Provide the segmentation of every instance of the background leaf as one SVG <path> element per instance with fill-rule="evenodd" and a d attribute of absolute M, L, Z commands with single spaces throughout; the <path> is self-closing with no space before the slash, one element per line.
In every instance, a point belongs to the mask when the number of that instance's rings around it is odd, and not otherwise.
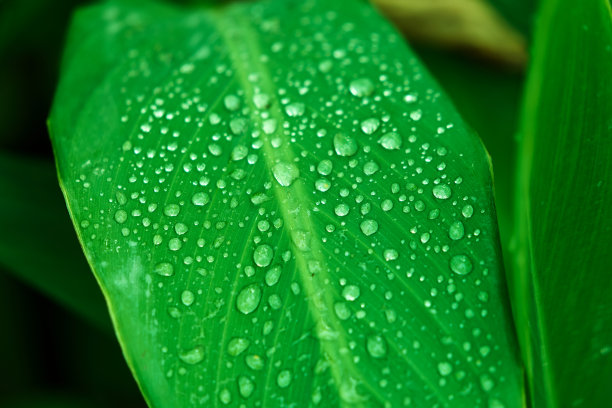
<path fill-rule="evenodd" d="M 609 247 L 612 240 L 612 141 L 611 135 L 612 91 L 612 24 L 609 1 L 574 2 L 559 0 L 542 1 L 533 47 L 533 63 L 529 76 L 522 122 L 521 163 L 518 170 L 517 213 L 518 223 L 514 281 L 514 303 L 528 372 L 532 385 L 534 406 L 579 406 L 592 407 L 609 405 L 612 392 L 609 386 L 612 374 L 612 282 L 608 257 Z"/>
<path fill-rule="evenodd" d="M 270 1 L 255 5 L 235 5 L 219 11 L 186 11 L 154 4 L 138 9 L 117 2 L 82 10 L 74 22 L 50 123 L 61 179 L 79 236 L 108 301 L 126 357 L 151 406 L 221 405 L 225 404 L 359 406 L 520 406 L 522 393 L 519 370 L 505 296 L 488 161 L 479 140 L 467 128 L 395 32 L 368 6 L 346 1 L 324 6 L 321 2 Z"/>

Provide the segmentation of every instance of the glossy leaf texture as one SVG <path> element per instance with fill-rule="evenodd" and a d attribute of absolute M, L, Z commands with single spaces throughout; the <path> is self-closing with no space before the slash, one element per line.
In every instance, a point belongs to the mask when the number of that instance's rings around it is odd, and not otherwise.
<path fill-rule="evenodd" d="M 504 285 L 487 155 L 479 140 L 465 125 L 397 33 L 368 4 L 350 1 L 274 1 L 212 9 L 180 9 L 153 3 L 137 7 L 113 2 L 79 11 L 73 24 L 50 123 L 61 182 L 84 250 L 106 296 L 124 353 L 151 407 L 217 406 L 518 407 L 522 397 L 521 375 Z"/>
<path fill-rule="evenodd" d="M 609 386 L 612 376 L 612 284 L 608 257 L 612 236 L 612 141 L 610 137 L 612 105 L 612 24 L 609 1 L 574 2 L 561 0 L 542 1 L 533 50 L 533 63 L 529 76 L 523 114 L 516 208 L 518 224 L 513 290 L 520 337 L 531 384 L 533 406 L 544 407 L 577 406 L 592 407 L 609 405 L 612 392 Z"/>

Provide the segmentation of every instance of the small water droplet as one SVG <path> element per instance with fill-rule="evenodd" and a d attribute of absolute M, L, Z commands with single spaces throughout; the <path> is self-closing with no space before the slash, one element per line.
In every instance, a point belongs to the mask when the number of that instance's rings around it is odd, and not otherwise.
<path fill-rule="evenodd" d="M 116 211 L 114 217 L 116 222 L 120 224 L 121 224 L 125 223 L 128 217 L 127 211 L 120 209 Z"/>
<path fill-rule="evenodd" d="M 336 314 L 337 317 L 342 320 L 346 320 L 350 317 L 351 313 L 350 310 L 345 302 L 339 302 L 334 305 L 334 310 Z"/>
<path fill-rule="evenodd" d="M 452 192 L 450 187 L 449 186 L 444 184 L 440 184 L 433 187 L 433 196 L 439 199 L 446 199 L 450 198 Z"/>
<path fill-rule="evenodd" d="M 228 389 L 224 388 L 224 389 L 220 391 L 219 396 L 219 400 L 225 405 L 226 405 L 230 404 L 232 400 L 232 396 L 230 391 Z"/>
<path fill-rule="evenodd" d="M 256 310 L 260 302 L 262 294 L 261 288 L 256 284 L 250 284 L 242 289 L 239 293 L 236 299 L 236 306 L 239 311 L 244 314 L 249 314 Z"/>
<path fill-rule="evenodd" d="M 263 369 L 265 365 L 265 361 L 264 360 L 261 356 L 257 355 L 247 355 L 245 359 L 245 361 L 248 367 L 252 369 L 257 371 Z"/>
<path fill-rule="evenodd" d="M 474 210 L 473 208 L 470 204 L 466 204 L 462 209 L 462 215 L 466 218 L 470 218 L 473 214 Z"/>
<path fill-rule="evenodd" d="M 410 118 L 414 121 L 418 121 L 421 119 L 422 115 L 422 111 L 419 109 L 416 110 L 411 112 L 410 114 Z"/>
<path fill-rule="evenodd" d="M 325 176 L 330 174 L 333 168 L 333 164 L 331 160 L 325 159 L 318 164 L 317 169 L 317 170 L 320 174 Z"/>
<path fill-rule="evenodd" d="M 279 281 L 281 274 L 282 270 L 279 266 L 275 266 L 267 271 L 265 275 L 265 281 L 268 286 L 274 286 Z"/>
<path fill-rule="evenodd" d="M 201 346 L 197 346 L 192 349 L 180 352 L 178 357 L 187 364 L 194 365 L 200 363 L 204 358 L 204 348 Z"/>
<path fill-rule="evenodd" d="M 374 91 L 374 85 L 370 79 L 366 78 L 361 78 L 352 81 L 349 86 L 351 94 L 357 97 L 363 97 L 371 95 Z"/>
<path fill-rule="evenodd" d="M 267 267 L 271 263 L 273 256 L 273 250 L 271 246 L 266 244 L 263 244 L 258 246 L 255 250 L 253 255 L 253 259 L 256 265 L 260 267 Z"/>
<path fill-rule="evenodd" d="M 361 122 L 361 128 L 362 132 L 369 135 L 375 133 L 378 129 L 380 124 L 380 120 L 376 118 L 368 118 Z"/>
<path fill-rule="evenodd" d="M 315 181 L 315 188 L 319 191 L 324 192 L 328 191 L 331 186 L 331 183 L 328 181 L 330 180 L 324 179 L 323 178 Z"/>
<path fill-rule="evenodd" d="M 258 109 L 265 109 L 269 107 L 271 101 L 269 95 L 262 93 L 258 94 L 256 94 L 253 98 L 253 102 Z"/>
<path fill-rule="evenodd" d="M 450 263 L 450 267 L 452 271 L 460 275 L 466 275 L 470 273 L 473 269 L 473 265 L 470 259 L 465 255 L 456 255 L 451 258 Z"/>
<path fill-rule="evenodd" d="M 229 355 L 233 356 L 237 356 L 243 352 L 249 347 L 250 343 L 249 339 L 241 338 L 237 337 L 230 340 L 227 347 L 227 351 Z"/>
<path fill-rule="evenodd" d="M 206 205 L 209 201 L 209 196 L 207 193 L 203 192 L 197 192 L 199 193 L 195 193 L 192 197 L 192 203 L 197 206 L 202 206 Z"/>
<path fill-rule="evenodd" d="M 450 225 L 449 230 L 449 237 L 453 240 L 457 240 L 461 239 L 464 235 L 464 227 L 462 222 L 460 221 L 455 221 Z"/>
<path fill-rule="evenodd" d="M 354 285 L 349 285 L 343 288 L 342 295 L 346 301 L 353 301 L 357 299 L 360 295 L 360 289 L 358 286 Z"/>
<path fill-rule="evenodd" d="M 384 256 L 385 260 L 389 261 L 397 259 L 399 255 L 397 251 L 394 249 L 386 249 L 384 252 Z"/>
<path fill-rule="evenodd" d="M 348 135 L 341 133 L 337 133 L 334 137 L 333 142 L 334 148 L 336 152 L 339 156 L 350 156 L 354 155 L 357 151 L 358 147 L 357 143 L 354 138 Z"/>
<path fill-rule="evenodd" d="M 348 205 L 344 203 L 340 203 L 342 204 L 338 204 L 335 208 L 334 211 L 336 215 L 341 217 L 345 216 L 349 213 L 350 209 Z"/>
<path fill-rule="evenodd" d="M 240 106 L 240 100 L 236 95 L 232 95 L 230 94 L 231 95 L 226 95 L 224 98 L 224 104 L 227 109 L 231 111 L 236 111 Z"/>
<path fill-rule="evenodd" d="M 400 148 L 402 144 L 401 136 L 398 133 L 392 132 L 384 134 L 378 141 L 382 147 L 388 150 L 396 150 Z"/>
<path fill-rule="evenodd" d="M 287 187 L 291 185 L 299 176 L 299 170 L 297 166 L 292 163 L 281 162 L 274 165 L 272 169 L 274 177 L 280 185 Z"/>
<path fill-rule="evenodd" d="M 367 220 L 362 221 L 360 225 L 360 228 L 363 234 L 367 236 L 371 236 L 372 235 L 378 231 L 378 224 L 375 220 L 369 219 L 365 219 Z"/>
<path fill-rule="evenodd" d="M 167 204 L 164 209 L 164 213 L 166 216 L 173 217 L 177 216 L 180 212 L 180 208 L 179 205 L 175 204 Z"/>
<path fill-rule="evenodd" d="M 239 135 L 245 132 L 247 128 L 248 124 L 247 120 L 244 118 L 234 118 L 230 121 L 229 125 L 231 130 L 233 134 L 238 135 Z"/>
<path fill-rule="evenodd" d="M 288 116 L 293 117 L 303 116 L 305 110 L 305 106 L 303 103 L 297 102 L 296 103 L 292 103 L 286 106 L 285 110 Z"/>
<path fill-rule="evenodd" d="M 239 392 L 243 398 L 248 398 L 252 395 L 255 386 L 253 381 L 247 377 L 245 376 L 240 376 L 238 379 L 238 386 Z"/>
<path fill-rule="evenodd" d="M 264 121 L 262 125 L 264 133 L 268 134 L 272 134 L 276 131 L 277 127 L 277 123 L 276 119 L 268 119 Z"/>
<path fill-rule="evenodd" d="M 382 358 L 386 355 L 387 351 L 387 344 L 385 340 L 382 336 L 378 335 L 371 335 L 367 337 L 366 344 L 366 348 L 369 354 L 374 358 Z"/>
<path fill-rule="evenodd" d="M 291 384 L 292 378 L 291 372 L 287 370 L 283 370 L 278 374 L 277 379 L 277 383 L 280 388 L 285 388 L 289 386 Z"/>
<path fill-rule="evenodd" d="M 365 175 L 369 176 L 375 174 L 379 169 L 379 167 L 377 163 L 373 161 L 369 161 L 364 164 L 363 170 Z"/>
<path fill-rule="evenodd" d="M 439 362 L 437 366 L 439 374 L 443 376 L 447 376 L 451 374 L 452 370 L 452 365 L 448 362 Z"/>
<path fill-rule="evenodd" d="M 195 298 L 195 296 L 192 291 L 186 290 L 184 291 L 183 291 L 181 295 L 181 299 L 182 303 L 186 306 L 190 306 L 194 302 Z"/>
<path fill-rule="evenodd" d="M 155 273 L 161 276 L 166 276 L 166 277 L 174 275 L 174 269 L 173 265 L 167 262 L 162 262 L 155 265 L 154 270 Z"/>

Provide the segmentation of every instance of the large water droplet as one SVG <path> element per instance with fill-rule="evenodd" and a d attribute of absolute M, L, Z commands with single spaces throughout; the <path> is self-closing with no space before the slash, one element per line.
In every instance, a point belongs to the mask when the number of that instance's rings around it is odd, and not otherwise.
<path fill-rule="evenodd" d="M 245 376 L 240 376 L 238 379 L 238 387 L 240 395 L 245 398 L 249 398 L 252 394 L 254 390 L 254 383 L 252 380 Z"/>
<path fill-rule="evenodd" d="M 239 311 L 244 314 L 249 314 L 256 310 L 260 302 L 262 294 L 261 288 L 256 284 L 250 284 L 242 289 L 239 293 L 236 299 L 236 306 Z"/>
<path fill-rule="evenodd" d="M 291 384 L 292 378 L 291 372 L 287 370 L 283 370 L 278 374 L 277 379 L 277 383 L 280 388 L 285 388 L 289 386 Z"/>
<path fill-rule="evenodd" d="M 361 130 L 366 134 L 373 134 L 378 129 L 380 124 L 380 120 L 376 118 L 368 118 L 361 122 Z"/>
<path fill-rule="evenodd" d="M 188 290 L 184 290 L 181 295 L 181 299 L 182 303 L 186 306 L 189 306 L 194 303 L 195 297 L 194 293 Z"/>
<path fill-rule="evenodd" d="M 450 198 L 452 192 L 450 187 L 449 186 L 444 184 L 442 184 L 434 186 L 432 191 L 434 196 L 435 197 L 439 199 L 446 199 Z"/>
<path fill-rule="evenodd" d="M 354 285 L 349 285 L 343 288 L 342 295 L 347 301 L 353 301 L 357 299 L 360 295 L 360 289 L 358 286 Z"/>
<path fill-rule="evenodd" d="M 382 336 L 378 335 L 371 335 L 367 337 L 366 344 L 366 348 L 369 354 L 374 358 L 381 358 L 385 356 L 387 352 L 387 344 L 385 340 Z"/>
<path fill-rule="evenodd" d="M 372 94 L 374 90 L 374 85 L 370 79 L 366 78 L 361 78 L 352 81 L 349 86 L 351 94 L 358 97 L 363 97 L 368 96 Z"/>
<path fill-rule="evenodd" d="M 349 318 L 351 314 L 350 310 L 345 302 L 339 302 L 334 305 L 334 310 L 336 314 L 337 317 L 342 320 L 345 320 Z"/>
<path fill-rule="evenodd" d="M 248 154 L 248 148 L 244 145 L 238 145 L 233 148 L 231 155 L 233 161 L 239 161 L 245 158 Z"/>
<path fill-rule="evenodd" d="M 224 104 L 227 109 L 231 111 L 236 111 L 240 106 L 240 99 L 235 95 L 233 95 L 229 94 L 231 95 L 226 95 L 224 98 Z"/>
<path fill-rule="evenodd" d="M 243 338 L 234 338 L 229 341 L 227 348 L 227 351 L 229 355 L 233 356 L 237 356 L 243 352 L 249 347 L 250 343 L 251 342 L 247 339 Z"/>
<path fill-rule="evenodd" d="M 297 102 L 296 103 L 292 103 L 286 106 L 285 110 L 288 116 L 293 117 L 301 116 L 303 115 L 305 110 L 305 106 L 303 103 Z"/>
<path fill-rule="evenodd" d="M 469 218 L 472 217 L 474 210 L 472 206 L 473 205 L 467 204 L 462 208 L 462 214 L 465 218 Z"/>
<path fill-rule="evenodd" d="M 358 147 L 357 143 L 354 138 L 348 135 L 341 133 L 337 133 L 334 137 L 333 142 L 334 148 L 336 152 L 339 156 L 350 156 L 354 155 L 357 151 Z"/>
<path fill-rule="evenodd" d="M 274 165 L 272 169 L 274 177 L 280 185 L 287 187 L 291 185 L 299 176 L 299 170 L 297 166 L 292 163 L 281 162 Z"/>
<path fill-rule="evenodd" d="M 173 265 L 167 262 L 162 262 L 155 265 L 154 270 L 155 273 L 161 276 L 166 276 L 166 277 L 174 275 L 174 269 Z"/>
<path fill-rule="evenodd" d="M 372 235 L 378 231 L 378 224 L 375 220 L 369 219 L 365 219 L 367 220 L 362 221 L 360 225 L 361 230 L 364 235 L 368 236 Z"/>
<path fill-rule="evenodd" d="M 178 357 L 187 364 L 194 365 L 201 362 L 204 358 L 204 348 L 201 346 L 197 346 L 192 349 L 180 352 Z"/>
<path fill-rule="evenodd" d="M 473 269 L 473 265 L 470 259 L 465 255 L 456 255 L 451 258 L 450 263 L 450 267 L 452 271 L 460 275 L 466 275 L 470 273 Z"/>
<path fill-rule="evenodd" d="M 271 263 L 273 256 L 273 250 L 271 246 L 266 244 L 262 244 L 257 247 L 254 252 L 253 257 L 255 264 L 261 267 L 267 267 Z"/>
<path fill-rule="evenodd" d="M 164 214 L 167 216 L 173 217 L 178 215 L 180 211 L 180 209 L 179 205 L 175 204 L 169 204 L 165 206 L 164 210 Z"/>
<path fill-rule="evenodd" d="M 337 216 L 341 216 L 341 217 L 345 216 L 349 213 L 350 209 L 348 205 L 344 203 L 340 203 L 335 207 L 334 211 Z"/>
<path fill-rule="evenodd" d="M 252 369 L 257 371 L 263 369 L 265 365 L 265 361 L 264 360 L 261 356 L 257 355 L 247 355 L 245 359 L 245 361 L 248 367 Z"/>
<path fill-rule="evenodd" d="M 369 176 L 375 174 L 379 169 L 379 167 L 377 163 L 373 161 L 369 161 L 364 164 L 363 170 L 365 175 Z"/>
<path fill-rule="evenodd" d="M 199 193 L 195 193 L 192 197 L 192 203 L 197 206 L 202 206 L 206 205 L 209 201 L 209 196 L 207 193 L 203 192 L 197 192 Z"/>
<path fill-rule="evenodd" d="M 329 175 L 331 172 L 333 168 L 333 164 L 331 160 L 325 159 L 319 163 L 317 167 L 317 171 L 322 175 Z"/>
<path fill-rule="evenodd" d="M 378 141 L 382 147 L 388 150 L 396 150 L 400 148 L 402 144 L 401 136 L 398 133 L 392 132 L 384 134 Z"/>
<path fill-rule="evenodd" d="M 458 240 L 462 238 L 464 235 L 464 226 L 462 222 L 460 221 L 455 221 L 450 225 L 449 230 L 449 237 L 454 240 Z"/>
<path fill-rule="evenodd" d="M 281 274 L 282 268 L 281 270 L 280 266 L 275 266 L 268 270 L 265 275 L 265 281 L 268 286 L 274 286 L 279 281 Z"/>
<path fill-rule="evenodd" d="M 451 374 L 452 370 L 452 365 L 448 362 L 439 362 L 437 366 L 439 374 L 443 376 L 447 376 Z"/>

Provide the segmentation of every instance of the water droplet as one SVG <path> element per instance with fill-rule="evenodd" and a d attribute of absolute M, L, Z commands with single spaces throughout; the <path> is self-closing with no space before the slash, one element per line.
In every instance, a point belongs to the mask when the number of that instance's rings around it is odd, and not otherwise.
<path fill-rule="evenodd" d="M 361 122 L 361 128 L 362 132 L 369 135 L 375 133 L 378 129 L 380 124 L 380 120 L 376 118 L 368 118 Z"/>
<path fill-rule="evenodd" d="M 233 148 L 231 155 L 233 161 L 239 161 L 245 158 L 248 154 L 248 149 L 246 146 L 242 145 L 238 145 Z"/>
<path fill-rule="evenodd" d="M 289 386 L 291 384 L 292 378 L 291 372 L 287 370 L 283 370 L 278 374 L 277 379 L 277 383 L 280 388 L 285 388 Z"/>
<path fill-rule="evenodd" d="M 299 170 L 297 166 L 292 163 L 281 162 L 274 165 L 272 169 L 274 177 L 280 185 L 287 187 L 291 185 L 299 176 Z"/>
<path fill-rule="evenodd" d="M 447 376 L 451 374 L 452 370 L 452 365 L 448 362 L 439 362 L 437 366 L 439 374 L 443 376 Z"/>
<path fill-rule="evenodd" d="M 341 133 L 337 133 L 334 137 L 333 142 L 334 148 L 336 152 L 339 156 L 351 156 L 356 153 L 358 148 L 357 143 L 354 138 L 348 135 Z"/>
<path fill-rule="evenodd" d="M 379 169 L 379 167 L 377 163 L 373 161 L 368 161 L 370 162 L 365 163 L 363 168 L 364 174 L 369 176 L 375 174 Z"/>
<path fill-rule="evenodd" d="M 331 186 L 331 183 L 326 179 L 319 179 L 315 181 L 315 188 L 319 191 L 324 192 L 328 191 Z"/>
<path fill-rule="evenodd" d="M 399 255 L 397 251 L 394 249 L 386 249 L 384 252 L 384 256 L 385 260 L 389 261 L 397 259 Z"/>
<path fill-rule="evenodd" d="M 386 212 L 390 211 L 393 207 L 393 202 L 389 199 L 385 199 L 381 204 L 381 209 Z"/>
<path fill-rule="evenodd" d="M 247 120 L 244 118 L 235 118 L 230 121 L 229 125 L 231 130 L 233 134 L 238 135 L 239 135 L 245 132 L 247 128 L 248 124 Z"/>
<path fill-rule="evenodd" d="M 388 150 L 396 150 L 400 148 L 402 144 L 401 136 L 398 133 L 392 132 L 384 134 L 378 141 L 382 147 Z"/>
<path fill-rule="evenodd" d="M 223 153 L 223 150 L 220 145 L 213 143 L 214 144 L 210 144 L 208 147 L 209 152 L 214 156 L 218 157 L 219 156 Z"/>
<path fill-rule="evenodd" d="M 192 197 L 192 203 L 197 206 L 202 206 L 206 205 L 209 201 L 209 196 L 207 193 L 203 192 L 197 192 L 199 193 L 195 193 Z"/>
<path fill-rule="evenodd" d="M 254 252 L 253 257 L 255 264 L 261 267 L 267 267 L 271 263 L 273 256 L 273 250 L 271 246 L 266 244 L 262 244 L 257 247 Z"/>
<path fill-rule="evenodd" d="M 269 95 L 261 93 L 260 94 L 256 94 L 253 98 L 253 102 L 258 109 L 265 109 L 269 107 L 270 105 L 270 99 Z"/>
<path fill-rule="evenodd" d="M 470 273 L 473 269 L 473 265 L 470 259 L 465 255 L 456 255 L 451 258 L 450 263 L 450 267 L 452 271 L 460 275 L 466 275 Z"/>
<path fill-rule="evenodd" d="M 180 211 L 180 209 L 179 205 L 175 204 L 167 204 L 164 209 L 164 213 L 165 215 L 170 217 L 174 217 L 178 215 Z"/>
<path fill-rule="evenodd" d="M 462 222 L 460 221 L 455 221 L 450 225 L 449 230 L 449 237 L 453 240 L 457 240 L 461 239 L 464 235 L 464 226 Z"/>
<path fill-rule="evenodd" d="M 480 376 L 480 382 L 483 389 L 484 390 L 488 392 L 489 391 L 496 385 L 489 375 L 485 374 L 484 374 Z"/>
<path fill-rule="evenodd" d="M 351 314 L 350 310 L 345 302 L 339 302 L 334 305 L 334 310 L 338 318 L 342 320 L 345 320 L 349 318 Z"/>
<path fill-rule="evenodd" d="M 410 118 L 414 121 L 418 121 L 421 119 L 422 115 L 422 111 L 419 109 L 416 110 L 411 112 L 410 114 Z"/>
<path fill-rule="evenodd" d="M 265 362 L 261 356 L 257 355 L 247 355 L 245 359 L 245 361 L 248 367 L 252 369 L 257 371 L 263 369 L 265 365 Z"/>
<path fill-rule="evenodd" d="M 194 293 L 188 290 L 184 290 L 181 295 L 181 299 L 182 303 L 186 306 L 190 306 L 194 302 L 195 298 Z"/>
<path fill-rule="evenodd" d="M 372 94 L 374 90 L 374 85 L 370 79 L 366 78 L 361 78 L 352 81 L 349 86 L 351 94 L 357 97 L 363 97 L 368 96 Z"/>
<path fill-rule="evenodd" d="M 466 204 L 462 209 L 462 215 L 466 218 L 470 218 L 473 214 L 474 210 L 473 208 L 470 204 Z"/>
<path fill-rule="evenodd" d="M 173 265 L 167 262 L 162 262 L 155 265 L 154 270 L 155 273 L 161 276 L 166 276 L 166 277 L 174 275 L 174 269 Z"/>
<path fill-rule="evenodd" d="M 237 356 L 243 352 L 249 347 L 250 343 L 249 339 L 239 338 L 234 338 L 230 340 L 227 347 L 227 351 L 229 355 L 233 356 Z"/>
<path fill-rule="evenodd" d="M 433 196 L 439 199 L 446 199 L 450 198 L 452 192 L 450 187 L 449 186 L 444 184 L 440 184 L 433 187 Z"/>
<path fill-rule="evenodd" d="M 333 168 L 333 164 L 331 160 L 325 159 L 319 163 L 317 167 L 317 171 L 322 175 L 329 175 L 331 172 Z"/>
<path fill-rule="evenodd" d="M 262 126 L 264 133 L 268 134 L 272 134 L 276 131 L 277 127 L 277 123 L 276 119 L 268 119 L 264 121 L 263 120 Z"/>
<path fill-rule="evenodd" d="M 364 235 L 368 236 L 372 235 L 378 231 L 378 224 L 375 220 L 369 219 L 365 219 L 367 220 L 362 221 L 360 225 L 361 230 Z"/>
<path fill-rule="evenodd" d="M 240 106 L 240 99 L 235 95 L 226 95 L 224 98 L 224 104 L 227 109 L 231 111 L 236 111 Z"/>
<path fill-rule="evenodd" d="M 336 206 L 334 210 L 335 214 L 342 217 L 347 215 L 348 214 L 350 209 L 348 205 L 344 203 L 341 203 Z"/>
<path fill-rule="evenodd" d="M 249 398 L 252 394 L 254 390 L 254 383 L 252 380 L 245 376 L 240 376 L 238 379 L 238 386 L 239 392 L 243 398 Z"/>
<path fill-rule="evenodd" d="M 260 302 L 262 294 L 261 288 L 256 284 L 250 284 L 242 289 L 239 293 L 236 299 L 236 304 L 237 308 L 241 313 L 245 314 L 249 314 L 256 310 Z"/>
<path fill-rule="evenodd" d="M 188 231 L 188 227 L 183 223 L 179 223 L 175 224 L 175 232 L 179 235 L 183 235 Z"/>
<path fill-rule="evenodd" d="M 265 275 L 265 281 L 268 286 L 274 286 L 279 281 L 281 274 L 282 270 L 279 266 L 275 266 L 267 271 Z"/>
<path fill-rule="evenodd" d="M 285 110 L 288 116 L 293 117 L 301 116 L 303 115 L 305 110 L 305 106 L 303 103 L 297 102 L 296 103 L 292 103 L 286 106 Z"/>
<path fill-rule="evenodd" d="M 114 217 L 116 222 L 120 224 L 124 224 L 128 217 L 127 211 L 120 209 L 116 211 Z"/>
<path fill-rule="evenodd" d="M 225 405 L 226 405 L 230 404 L 232 400 L 232 396 L 230 391 L 229 390 L 225 388 L 226 389 L 221 390 L 219 394 L 219 400 Z"/>
<path fill-rule="evenodd" d="M 360 289 L 358 286 L 354 285 L 349 285 L 343 288 L 342 295 L 346 301 L 353 301 L 357 299 L 360 295 Z"/>
<path fill-rule="evenodd" d="M 366 348 L 369 354 L 374 358 L 382 358 L 386 355 L 387 351 L 387 344 L 385 340 L 382 336 L 378 335 L 369 335 L 366 341 Z"/>
<path fill-rule="evenodd" d="M 200 363 L 204 358 L 204 348 L 201 346 L 197 346 L 190 350 L 179 352 L 179 358 L 187 364 L 194 365 Z"/>

